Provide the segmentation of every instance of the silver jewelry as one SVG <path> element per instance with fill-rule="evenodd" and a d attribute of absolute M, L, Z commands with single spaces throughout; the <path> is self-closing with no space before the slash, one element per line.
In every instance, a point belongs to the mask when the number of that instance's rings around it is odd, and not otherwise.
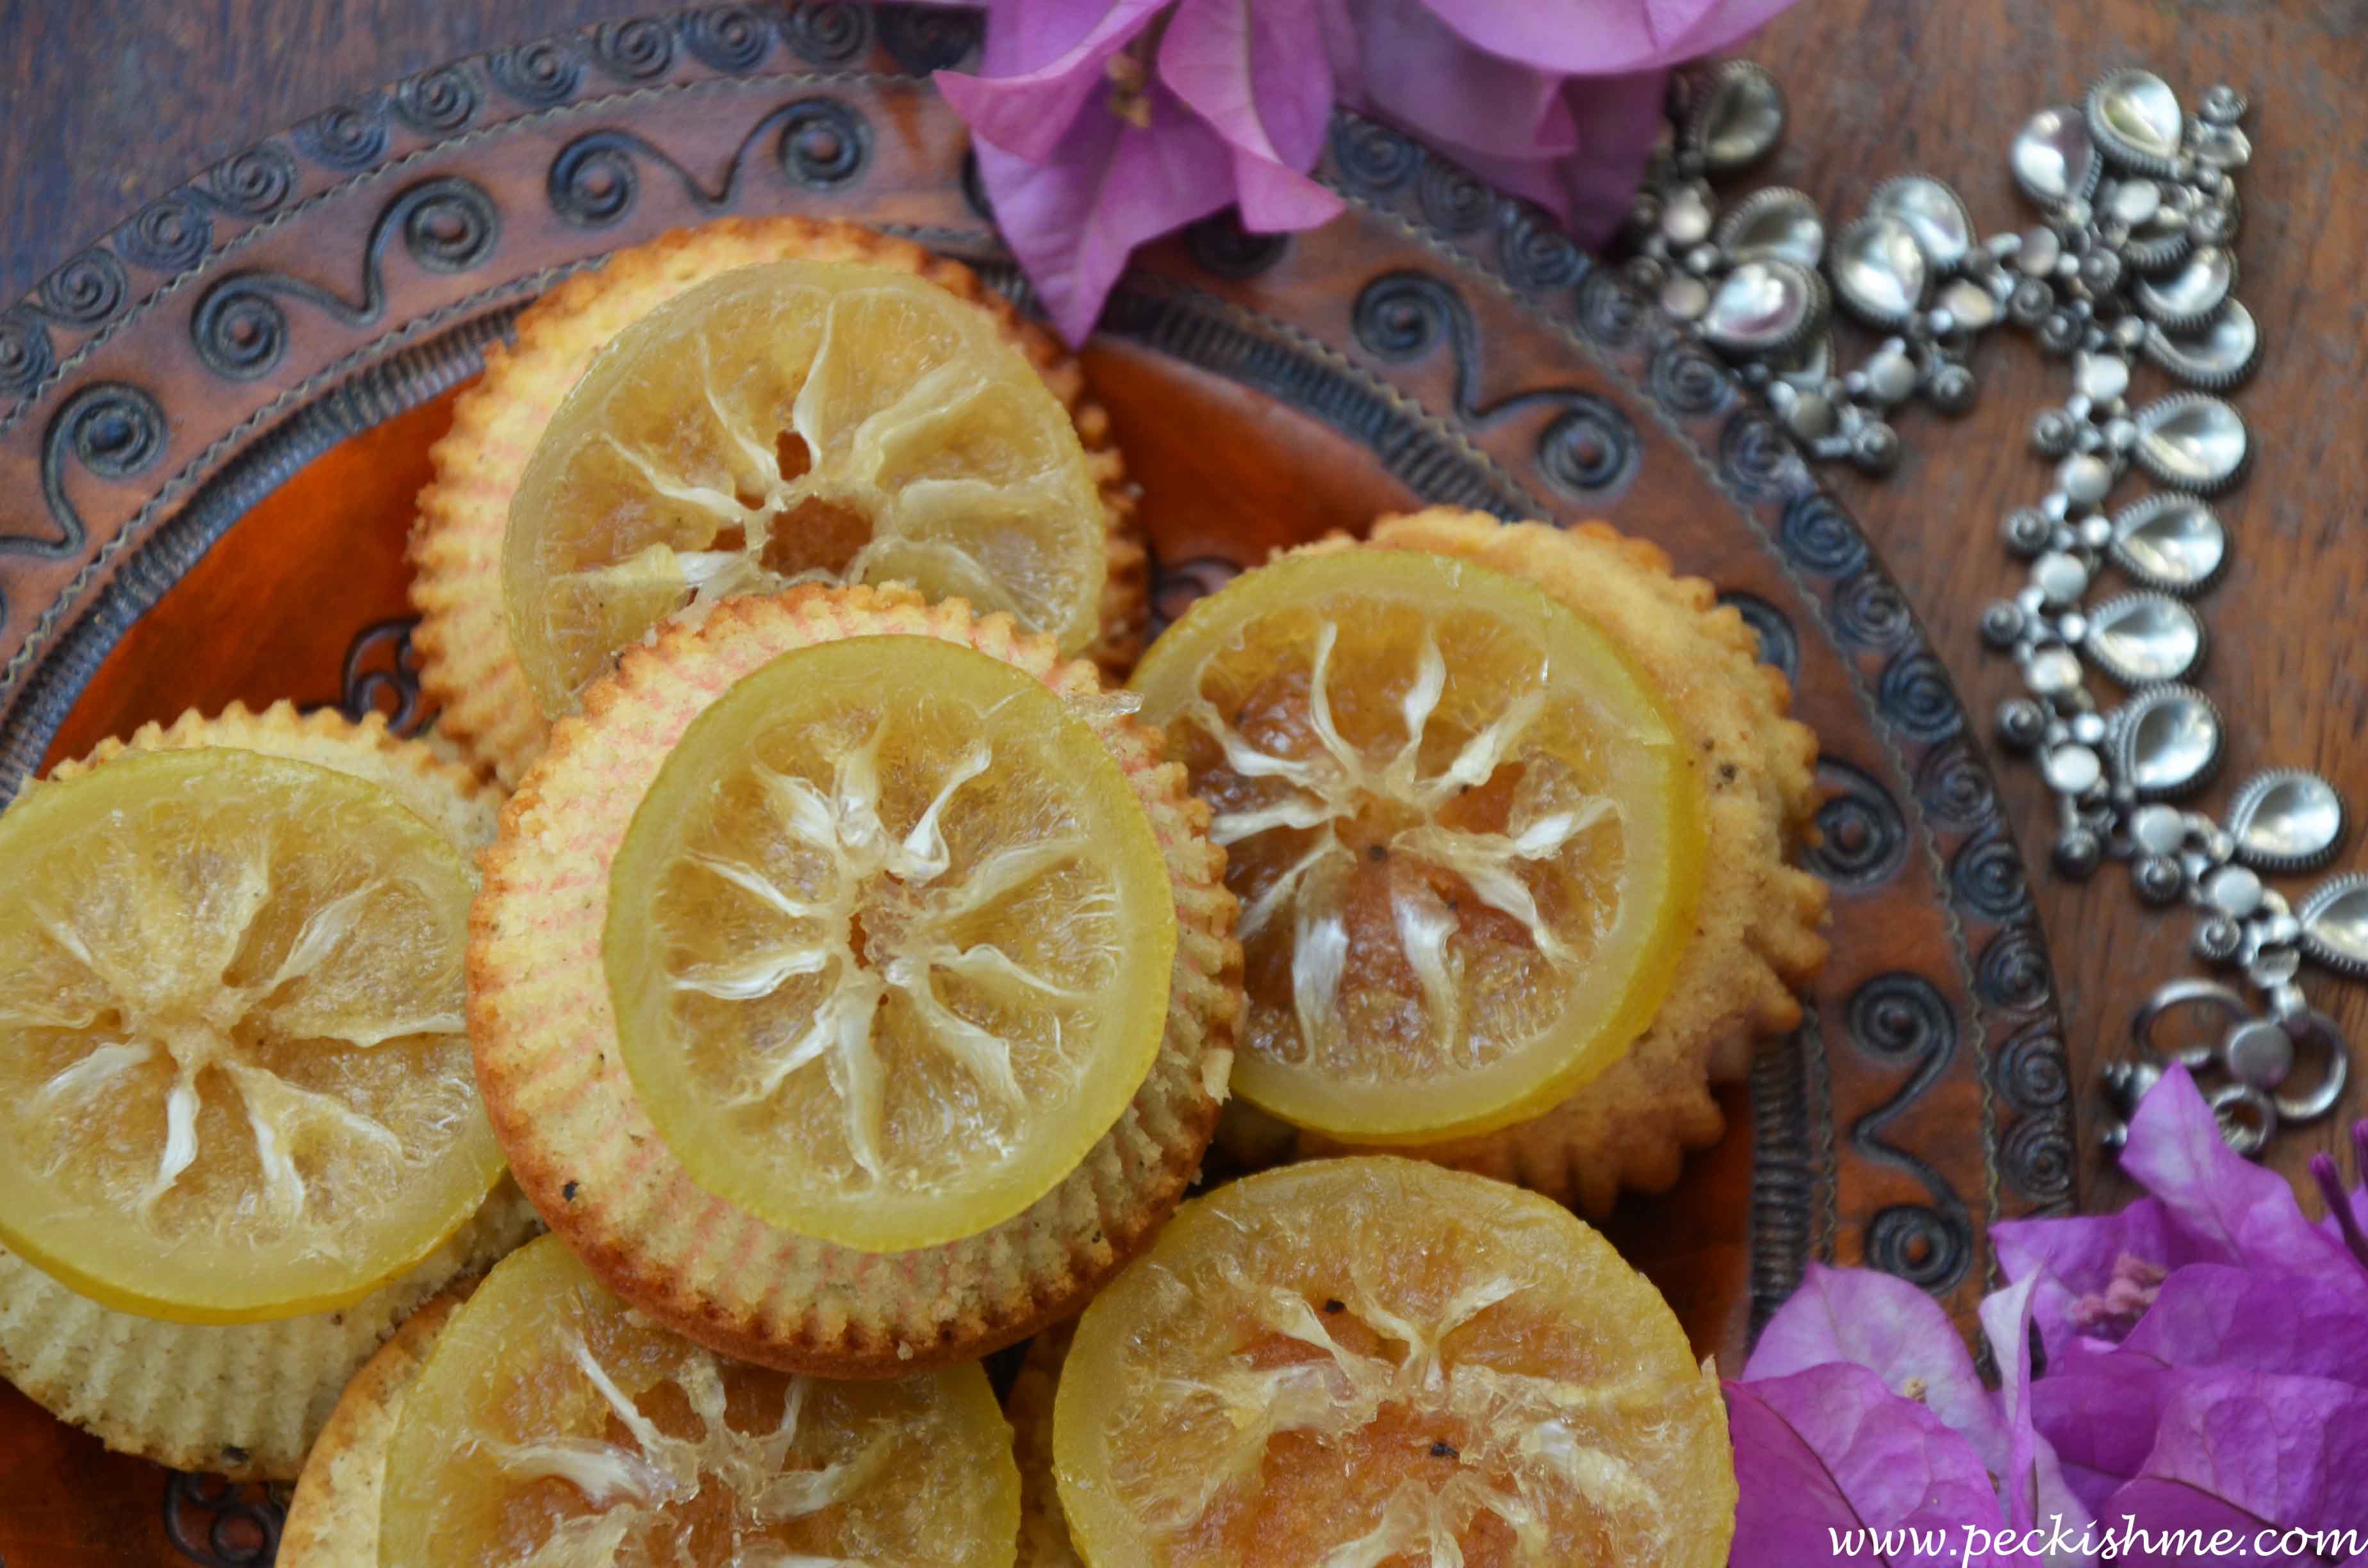
<path fill-rule="evenodd" d="M 2180 979 L 2157 987 L 2132 1022 L 2135 1057 L 2107 1071 L 2107 1086 L 2123 1118 L 2173 1060 L 2197 1072 L 2233 1145 L 2257 1155 L 2281 1124 L 2323 1117 L 2341 1100 L 2350 1065 L 2348 1042 L 2294 983 L 2304 960 L 2368 978 L 2368 874 L 2338 875 L 2292 903 L 2262 879 L 2323 868 L 2342 843 L 2348 812 L 2331 783 L 2313 773 L 2276 768 L 2244 781 L 2220 821 L 2178 805 L 2213 781 L 2224 755 L 2224 716 L 2190 681 L 2209 641 L 2192 601 L 2219 576 L 2230 541 L 2208 498 L 2241 482 L 2252 459 L 2250 431 L 2223 394 L 2250 376 L 2261 351 L 2255 320 L 2237 298 L 2237 175 L 2250 159 L 2242 94 L 2215 85 L 2188 112 L 2160 76 L 2128 67 L 2100 76 L 2081 104 L 2040 110 L 2012 140 L 2009 169 L 2040 221 L 1983 240 L 1957 192 L 1931 176 L 1905 174 L 1874 187 L 1861 216 L 1836 231 L 1808 196 L 1765 187 L 1720 204 L 1709 182 L 1759 164 L 1782 140 L 1787 108 L 1774 78 L 1749 62 L 1727 61 L 1682 78 L 1630 223 L 1630 274 L 1753 385 L 1814 458 L 1887 473 L 1900 455 L 1893 412 L 1915 401 L 1957 415 L 1975 397 L 1975 349 L 1994 326 L 2017 325 L 2069 370 L 2066 396 L 2032 419 L 2031 446 L 2054 470 L 2048 493 L 2003 519 L 2003 542 L 2028 568 L 2025 587 L 1983 611 L 1982 638 L 2019 664 L 2029 694 L 2000 706 L 1998 739 L 2033 761 L 2057 802 L 2056 871 L 2084 881 L 2108 858 L 2126 861 L 2141 899 L 2195 911 L 2194 952 L 2243 983 Z M 1884 336 L 1853 369 L 1841 370 L 1832 332 L 1835 308 Z M 2126 393 L 2141 357 L 2190 388 L 2134 408 Z M 2117 506 L 2113 492 L 2135 470 L 2158 488 Z M 2090 691 L 2091 668 L 2123 689 L 2117 705 Z M 2109 1148 L 2126 1134 L 2119 1119 L 2102 1131 Z"/>

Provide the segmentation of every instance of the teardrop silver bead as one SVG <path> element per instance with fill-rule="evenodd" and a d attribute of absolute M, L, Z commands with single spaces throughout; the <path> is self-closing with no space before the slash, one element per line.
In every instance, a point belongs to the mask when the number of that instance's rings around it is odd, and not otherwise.
<path fill-rule="evenodd" d="M 2225 489 L 2241 476 L 2249 459 L 2249 435 L 2242 418 L 2233 407 L 2215 396 L 2183 392 L 2157 401 L 2133 415 L 2137 433 L 2132 453 L 2139 465 L 2162 483 L 2203 495 Z"/>
<path fill-rule="evenodd" d="M 2108 160 L 2144 174 L 2168 177 L 2177 171 L 2184 119 L 2175 93 L 2157 74 L 2139 69 L 2127 68 L 2108 73 L 2090 88 L 2084 106 L 2087 129 L 2099 152 Z"/>
<path fill-rule="evenodd" d="M 2033 200 L 2051 206 L 2076 199 L 2087 200 L 2095 191 L 2102 169 L 2080 109 L 2067 105 L 2039 110 L 2017 135 L 2009 151 L 2009 169 L 2018 186 Z"/>
<path fill-rule="evenodd" d="M 2215 706 L 2202 692 L 2182 685 L 2165 685 L 2139 690 L 2112 717 L 2108 737 L 2118 777 L 2145 800 L 2180 798 L 2209 783 L 2224 758 L 2224 726 Z"/>
<path fill-rule="evenodd" d="M 1868 215 L 1851 223 L 1836 238 L 1827 267 L 1837 296 L 1847 310 L 1871 325 L 1890 329 L 1907 324 L 1919 309 L 1930 268 L 1912 230 L 1901 220 L 1883 215 Z"/>
<path fill-rule="evenodd" d="M 2227 550 L 2226 531 L 2211 507 L 2200 498 L 2173 491 L 2153 494 L 2123 509 L 2114 517 L 2109 551 L 2116 565 L 2146 587 L 2191 597 L 2209 585 L 2226 563 Z"/>
<path fill-rule="evenodd" d="M 2343 801 L 2332 785 L 2317 774 L 2296 769 L 2276 769 L 2256 774 L 2240 785 L 2231 799 L 2226 824 L 2237 858 L 2260 871 L 2275 874 L 2308 871 L 2325 864 L 2336 852 L 2347 825 Z"/>
<path fill-rule="evenodd" d="M 2185 604 L 2159 593 L 2140 593 L 2111 599 L 2089 611 L 2083 650 L 2104 671 L 2124 686 L 2133 687 L 2181 679 L 2201 663 L 2206 648 L 2206 636 L 2203 623 Z"/>
<path fill-rule="evenodd" d="M 2162 369 L 2192 385 L 2210 391 L 2225 391 L 2243 383 L 2259 365 L 2261 344 L 2255 320 L 2241 301 L 2231 297 L 2210 324 L 2191 335 L 2174 335 L 2157 324 L 2148 326 L 2143 347 L 2147 358 Z"/>

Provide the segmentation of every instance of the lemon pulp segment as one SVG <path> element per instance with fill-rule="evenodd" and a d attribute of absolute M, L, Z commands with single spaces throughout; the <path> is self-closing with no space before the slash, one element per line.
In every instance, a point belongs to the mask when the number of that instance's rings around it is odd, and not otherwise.
<path fill-rule="evenodd" d="M 1600 1236 L 1551 1201 L 1478 1176 L 1386 1155 L 1309 1163 L 1252 1176 L 1184 1206 L 1156 1244 L 1082 1315 L 1055 1399 L 1054 1459 L 1060 1495 L 1076 1544 L 1095 1568 L 1209 1568 L 1245 1562 L 1399 1565 L 1713 1568 L 1726 1562 L 1736 1492 L 1716 1377 L 1694 1364 L 1683 1330 L 1658 1294 Z"/>
<path fill-rule="evenodd" d="M 1700 784 L 1655 694 L 1596 627 L 1522 581 L 1465 562 L 1415 551 L 1349 549 L 1290 557 L 1247 574 L 1196 606 L 1152 648 L 1131 683 L 1214 812 L 1211 836 L 1228 850 L 1227 883 L 1242 901 L 1248 1008 L 1234 1084 L 1249 1101 L 1302 1126 L 1369 1142 L 1420 1142 L 1500 1127 L 1567 1097 L 1609 1065 L 1651 1022 L 1690 935 L 1703 847 Z"/>
<path fill-rule="evenodd" d="M 85 1295 L 124 1311 L 190 1322 L 238 1322 L 324 1311 L 359 1299 L 428 1254 L 472 1215 L 502 1171 L 501 1155 L 476 1095 L 465 1030 L 462 961 L 472 876 L 450 840 L 379 786 L 305 762 L 219 748 L 125 755 L 77 778 L 40 785 L 0 817 L 0 1241 Z"/>
<path fill-rule="evenodd" d="M 686 1564 L 928 1563 L 951 1568 L 1011 1568 L 1016 1551 L 1018 1483 L 1008 1429 L 976 1364 L 896 1381 L 837 1383 L 732 1362 L 646 1322 L 605 1292 L 556 1237 L 545 1237 L 506 1258 L 445 1326 L 406 1397 L 389 1446 L 377 1550 L 383 1568 L 480 1568 L 488 1563 L 530 1563 L 536 1568 L 675 1568 Z"/>
<path fill-rule="evenodd" d="M 786 653 L 736 684 L 691 724 L 637 811 L 612 868 L 605 950 L 624 1063 L 654 1123 L 696 1182 L 784 1228 L 874 1252 L 929 1245 L 982 1232 L 1020 1211 L 1067 1176 L 1131 1101 L 1160 1048 L 1178 934 L 1173 896 L 1146 812 L 1094 732 L 1031 676 L 986 654 L 927 637 L 852 638 Z"/>
<path fill-rule="evenodd" d="M 503 552 L 504 599 L 517 656 L 546 715 L 564 714 L 615 653 L 669 619 L 696 618 L 717 599 L 807 582 L 910 582 L 933 597 L 962 596 L 982 612 L 1002 610 L 1075 653 L 1094 640 L 1107 567 L 1106 510 L 1069 414 L 985 311 L 909 272 L 856 263 L 796 261 L 739 268 L 687 290 L 619 334 L 600 351 L 539 440 L 511 504 Z"/>

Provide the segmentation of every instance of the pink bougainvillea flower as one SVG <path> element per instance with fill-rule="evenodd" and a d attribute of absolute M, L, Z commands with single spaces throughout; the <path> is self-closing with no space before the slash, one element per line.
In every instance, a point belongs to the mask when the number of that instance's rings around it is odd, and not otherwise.
<path fill-rule="evenodd" d="M 1338 212 L 1340 200 L 1305 176 L 1320 151 L 1333 91 L 1315 0 L 1009 0 L 991 6 L 980 75 L 939 72 L 939 86 L 973 130 L 982 178 L 1003 233 L 1058 329 L 1074 344 L 1087 335 L 1109 291 L 1135 245 L 1235 203 L 1247 227 L 1263 232 L 1314 227 Z"/>
<path fill-rule="evenodd" d="M 1800 1290 L 1770 1321 L 1730 1399 L 1743 1512 L 1773 1543 L 1750 1560 L 1785 1564 L 1828 1560 L 1830 1520 L 1846 1529 L 1949 1519 L 1963 1551 L 1967 1528 L 2047 1529 L 2058 1563 L 2093 1562 L 2108 1540 L 2115 1562 L 2197 1562 L 2174 1531 L 2228 1532 L 2244 1549 L 2214 1561 L 2296 1562 L 2289 1555 L 2248 1556 L 2267 1532 L 2368 1530 L 2368 1467 L 2359 1462 L 2368 1405 L 2368 1122 L 2352 1130 L 2363 1183 L 2347 1190 L 2328 1157 L 2311 1162 L 2330 1216 L 2312 1224 L 2286 1182 L 2229 1151 L 2210 1108 L 2183 1071 L 2173 1070 L 2149 1095 L 2134 1119 L 2123 1165 L 2150 1193 L 2118 1215 L 2003 1222 L 1990 1233 L 2009 1286 L 1984 1300 L 1978 1314 L 2000 1387 L 1985 1389 L 1944 1312 L 1914 1287 L 1864 1271 L 1812 1268 Z M 1897 1490 L 1866 1490 L 1864 1456 L 1880 1456 L 1907 1483 L 1932 1487 L 1934 1506 L 1910 1509 Z M 1998 1492 L 1975 1496 L 1955 1482 L 1935 1424 L 1962 1444 Z M 1800 1414 L 1790 1391 L 1815 1375 L 1829 1409 Z"/>
<path fill-rule="evenodd" d="M 1341 210 L 1341 199 L 1311 178 L 1335 105 L 1382 117 L 1409 129 L 1497 187 L 1542 204 L 1589 244 L 1606 237 L 1626 212 L 1657 129 L 1668 67 L 1737 41 L 1791 0 L 985 0 L 989 24 L 979 74 L 939 73 L 944 95 L 972 128 L 983 182 L 1004 234 L 1058 328 L 1074 343 L 1085 336 L 1134 245 L 1232 204 L 1247 230 L 1273 233 L 1315 227 Z"/>

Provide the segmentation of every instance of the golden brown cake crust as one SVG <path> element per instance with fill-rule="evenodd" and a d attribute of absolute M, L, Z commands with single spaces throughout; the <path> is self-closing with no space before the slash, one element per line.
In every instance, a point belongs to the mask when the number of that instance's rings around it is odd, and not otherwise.
<path fill-rule="evenodd" d="M 1053 1422 L 1059 1378 L 1074 1335 L 1074 1323 L 1063 1323 L 1047 1329 L 1031 1342 L 1006 1400 L 1006 1414 L 1014 1432 L 1014 1453 L 1020 1478 L 1021 1514 L 1017 1568 L 1086 1568 L 1075 1549 L 1059 1497 L 1055 1473 Z"/>
<path fill-rule="evenodd" d="M 242 1324 L 185 1324 L 119 1312 L 83 1298 L 14 1255 L 0 1248 L 0 1374 L 61 1418 L 91 1431 L 110 1448 L 177 1468 L 216 1471 L 238 1480 L 292 1480 L 348 1378 L 421 1302 L 461 1278 L 480 1274 L 539 1229 L 532 1209 L 505 1178 L 468 1222 L 414 1268 L 337 1312 Z M 88 756 L 53 767 L 52 779 L 83 775 L 128 752 L 225 746 L 310 762 L 381 784 L 471 854 L 491 837 L 500 793 L 420 743 L 393 737 L 377 714 L 357 724 L 331 711 L 302 714 L 283 701 L 258 714 L 235 704 L 211 719 L 191 711 L 169 726 L 149 723 L 126 741 L 103 741 Z"/>
<path fill-rule="evenodd" d="M 909 589 L 805 587 L 773 598 L 724 601 L 700 627 L 670 627 L 587 691 L 582 715 L 563 720 L 506 812 L 472 921 L 470 1023 L 488 1111 L 522 1186 L 573 1250 L 621 1298 L 669 1327 L 730 1356 L 826 1377 L 893 1376 L 973 1358 L 1070 1312 L 1152 1235 L 1194 1176 L 1224 1095 L 1241 992 L 1235 902 L 1223 887 L 1224 854 L 1206 839 L 1207 809 L 1185 794 L 1182 767 L 1160 761 L 1161 739 L 1103 697 L 1092 665 L 1060 659 L 1049 640 L 1017 631 L 1008 616 L 977 617 L 959 599 L 928 605 Z M 1152 1070 L 1130 1106 L 1076 1170 L 1024 1212 L 982 1233 L 935 1248 L 872 1255 L 778 1229 L 696 1186 L 650 1123 L 620 1063 L 602 952 L 609 865 L 643 794 L 688 724 L 732 684 L 787 651 L 850 635 L 927 635 L 975 647 L 1034 675 L 1095 727 L 1144 805 L 1176 892 L 1178 935 L 1167 1033 Z"/>
<path fill-rule="evenodd" d="M 1109 514 L 1108 564 L 1099 641 L 1086 653 L 1108 668 L 1123 671 L 1139 653 L 1147 610 L 1147 567 L 1130 483 L 1105 411 L 1087 395 L 1078 363 L 1048 332 L 1023 321 L 970 269 L 904 241 L 846 222 L 772 217 L 723 219 L 618 252 L 598 269 L 572 276 L 520 314 L 514 346 L 489 345 L 484 376 L 455 404 L 452 429 L 431 451 L 436 478 L 422 491 L 409 551 L 424 691 L 439 708 L 438 726 L 489 773 L 514 786 L 546 742 L 550 728 L 514 654 L 502 591 L 501 559 L 509 504 L 543 430 L 599 348 L 634 322 L 696 284 L 739 267 L 782 260 L 852 261 L 910 271 L 988 312 L 1070 413 Z"/>
<path fill-rule="evenodd" d="M 280 1537 L 275 1568 L 378 1568 L 379 1514 L 386 1455 L 406 1396 L 447 1321 L 473 1288 L 474 1280 L 425 1302 L 377 1352 L 347 1386 L 304 1462 Z"/>
<path fill-rule="evenodd" d="M 1572 1098 L 1530 1120 L 1493 1132 L 1416 1149 L 1392 1149 L 1522 1185 L 1600 1217 L 1623 1189 L 1656 1193 L 1675 1185 L 1686 1152 L 1715 1144 L 1725 1126 L 1708 1084 L 1742 1077 L 1755 1040 L 1796 1027 L 1802 1015 L 1795 991 L 1826 958 L 1827 885 L 1786 858 L 1809 833 L 1818 800 L 1816 735 L 1786 716 L 1791 692 L 1782 674 L 1759 663 L 1757 636 L 1703 580 L 1676 576 L 1663 550 L 1594 522 L 1565 529 L 1442 507 L 1379 522 L 1369 545 L 1460 556 L 1527 579 L 1599 624 L 1648 675 L 1687 741 L 1705 798 L 1708 848 L 1695 934 L 1656 1021 L 1623 1058 Z M 1228 1108 L 1222 1137 L 1245 1162 L 1340 1151 L 1341 1145 L 1293 1130 L 1238 1102 Z M 1339 539 L 1305 547 L 1314 551 L 1367 547 Z"/>

